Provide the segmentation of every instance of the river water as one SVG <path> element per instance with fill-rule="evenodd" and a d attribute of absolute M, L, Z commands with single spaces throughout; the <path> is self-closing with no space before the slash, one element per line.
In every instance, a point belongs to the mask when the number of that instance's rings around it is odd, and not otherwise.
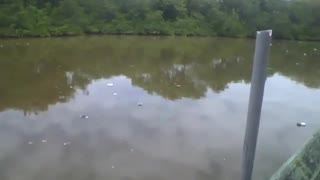
<path fill-rule="evenodd" d="M 244 133 L 250 85 L 254 40 L 217 38 L 109 36 L 91 36 L 87 37 L 32 39 L 0 39 L 0 180 L 183 180 L 235 180 L 239 178 Z M 320 125 L 320 43 L 314 42 L 274 41 L 272 45 L 256 157 L 254 172 L 254 180 L 266 180 L 295 152 L 310 138 Z M 297 127 L 296 123 L 302 121 L 308 123 L 305 128 Z"/>

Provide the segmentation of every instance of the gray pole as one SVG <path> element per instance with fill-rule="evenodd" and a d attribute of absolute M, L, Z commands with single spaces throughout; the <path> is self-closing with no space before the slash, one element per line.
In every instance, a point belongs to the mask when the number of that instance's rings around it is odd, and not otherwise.
<path fill-rule="evenodd" d="M 243 150 L 242 169 L 241 180 L 251 180 L 255 155 L 258 134 L 262 104 L 264 92 L 264 88 L 266 79 L 266 69 L 268 62 L 269 53 L 272 36 L 272 30 L 267 30 L 263 31 L 257 31 L 256 44 L 254 58 L 252 75 L 250 95 L 248 111 L 246 128 L 244 144 Z"/>

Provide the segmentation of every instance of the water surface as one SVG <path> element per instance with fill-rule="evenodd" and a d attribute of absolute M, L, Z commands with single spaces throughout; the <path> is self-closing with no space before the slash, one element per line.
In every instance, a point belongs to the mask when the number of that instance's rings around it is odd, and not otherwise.
<path fill-rule="evenodd" d="M 108 36 L 35 39 L 0 40 L 0 108 L 0 180 L 7 180 L 160 180 L 227 180 L 239 178 L 244 131 L 250 84 L 254 40 L 211 38 Z M 320 43 L 307 42 L 273 41 L 265 94 L 254 175 L 255 179 L 267 180 L 281 165 L 292 154 L 319 128 L 320 84 Z M 307 128 L 297 128 L 296 123 L 303 121 L 307 123 Z M 88 120 L 79 116 L 88 115 Z"/>

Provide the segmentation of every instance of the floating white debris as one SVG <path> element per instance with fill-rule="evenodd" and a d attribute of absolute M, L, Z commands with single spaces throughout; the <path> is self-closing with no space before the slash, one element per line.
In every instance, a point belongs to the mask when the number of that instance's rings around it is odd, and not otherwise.
<path fill-rule="evenodd" d="M 112 169 L 116 168 L 114 167 L 116 166 L 112 166 Z"/>
<path fill-rule="evenodd" d="M 72 89 L 74 87 L 72 86 L 68 86 Z"/>
<path fill-rule="evenodd" d="M 59 99 L 65 99 L 65 96 L 59 96 Z"/>
<path fill-rule="evenodd" d="M 301 64 L 297 63 L 295 64 L 298 66 Z"/>
<path fill-rule="evenodd" d="M 314 51 L 317 51 L 317 48 L 314 48 Z"/>
<path fill-rule="evenodd" d="M 306 127 L 306 123 L 304 122 L 300 122 L 296 124 L 298 125 L 296 126 L 301 127 Z"/>
<path fill-rule="evenodd" d="M 74 72 L 67 71 L 66 73 L 65 71 L 65 76 L 67 80 L 67 84 L 70 85 L 72 85 L 73 81 L 74 77 L 73 79 L 74 75 Z"/>
<path fill-rule="evenodd" d="M 135 150 L 131 148 L 130 151 L 133 152 Z"/>
<path fill-rule="evenodd" d="M 30 145 L 32 145 L 34 143 L 30 141 L 30 142 L 27 143 Z"/>
<path fill-rule="evenodd" d="M 181 85 L 177 84 L 174 85 L 179 88 L 181 87 Z"/>
<path fill-rule="evenodd" d="M 114 97 L 115 96 L 119 95 L 117 93 L 113 93 Z"/>
<path fill-rule="evenodd" d="M 87 119 L 90 117 L 86 115 L 80 115 L 80 118 Z"/>
<path fill-rule="evenodd" d="M 215 67 L 220 64 L 222 63 L 222 59 L 212 59 L 212 62 L 211 62 L 214 67 Z"/>
<path fill-rule="evenodd" d="M 29 44 L 31 43 L 26 43 L 27 46 L 31 45 Z"/>
<path fill-rule="evenodd" d="M 130 67 L 134 67 L 134 65 L 130 65 Z"/>
<path fill-rule="evenodd" d="M 288 51 L 290 50 L 286 50 L 286 53 L 290 52 Z"/>
<path fill-rule="evenodd" d="M 72 144 L 70 143 L 72 142 L 67 142 L 62 145 L 66 146 Z"/>
<path fill-rule="evenodd" d="M 45 143 L 47 142 L 47 140 L 43 140 L 40 142 Z"/>
<path fill-rule="evenodd" d="M 304 56 L 307 56 L 306 52 L 305 54 L 304 52 Z"/>
<path fill-rule="evenodd" d="M 226 158 L 222 159 L 225 161 L 226 161 Z"/>
<path fill-rule="evenodd" d="M 143 106 L 143 103 L 142 102 L 138 102 L 137 105 L 138 106 Z"/>
<path fill-rule="evenodd" d="M 41 73 L 41 67 L 39 65 L 36 69 L 36 73 L 39 73 L 37 74 Z"/>
<path fill-rule="evenodd" d="M 272 46 L 272 43 L 270 43 L 270 46 Z"/>
<path fill-rule="evenodd" d="M 112 83 L 108 83 L 107 86 L 112 87 L 115 85 Z"/>

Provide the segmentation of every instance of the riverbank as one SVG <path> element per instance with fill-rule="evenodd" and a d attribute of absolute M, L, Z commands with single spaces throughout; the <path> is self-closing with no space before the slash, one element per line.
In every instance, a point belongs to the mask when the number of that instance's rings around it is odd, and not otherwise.
<path fill-rule="evenodd" d="M 177 36 L 196 37 L 217 37 L 236 38 L 254 38 L 254 36 L 239 37 L 235 36 L 218 36 L 212 35 L 192 34 L 170 34 L 150 33 L 107 33 L 97 32 L 93 32 L 75 33 L 71 32 L 69 33 L 54 34 L 46 35 L 1 35 L 0 33 L 0 38 L 6 39 L 8 38 L 12 38 L 16 39 L 21 38 L 39 38 L 58 37 L 69 37 L 84 36 L 89 35 L 87 36 L 96 35 L 106 35 L 125 36 Z"/>
<path fill-rule="evenodd" d="M 46 35 L 1 35 L 0 33 L 0 39 L 12 39 L 31 38 L 47 38 L 51 37 L 55 38 L 64 37 L 68 37 L 87 36 L 113 35 L 118 36 L 164 36 L 171 37 L 169 36 L 188 37 L 213 37 L 230 38 L 234 38 L 238 39 L 239 38 L 254 39 L 256 35 L 242 36 L 223 36 L 211 35 L 191 34 L 169 34 L 151 33 L 145 34 L 147 33 L 101 33 L 103 32 L 95 33 L 91 32 L 81 33 L 75 33 L 69 32 L 71 33 L 54 34 Z M 277 37 L 279 38 L 274 38 L 272 39 L 283 40 L 287 40 L 304 41 L 319 42 L 320 40 L 320 39 L 293 39 L 281 38 Z"/>

